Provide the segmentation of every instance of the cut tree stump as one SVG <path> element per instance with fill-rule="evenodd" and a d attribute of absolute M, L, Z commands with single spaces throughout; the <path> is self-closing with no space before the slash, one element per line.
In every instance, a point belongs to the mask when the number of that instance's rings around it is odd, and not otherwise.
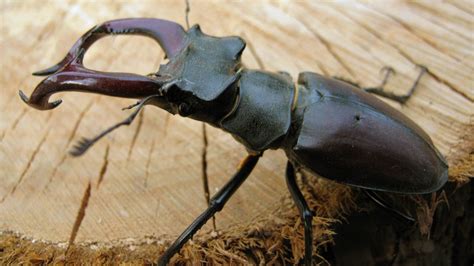
<path fill-rule="evenodd" d="M 41 80 L 29 73 L 51 66 L 61 59 L 80 36 L 93 26 L 107 20 L 130 17 L 155 17 L 177 22 L 185 26 L 185 1 L 101 1 L 96 3 L 88 1 L 1 1 L 0 6 L 1 114 L 0 123 L 0 263 L 82 262 L 109 263 L 127 262 L 136 263 L 153 262 L 170 242 L 190 224 L 207 206 L 203 185 L 203 157 L 206 162 L 211 195 L 229 179 L 247 152 L 231 136 L 207 125 L 205 144 L 202 123 L 170 115 L 154 107 L 147 107 L 131 126 L 119 130 L 97 144 L 81 158 L 71 158 L 67 152 L 79 138 L 92 136 L 128 115 L 120 109 L 133 101 L 80 93 L 63 93 L 52 98 L 63 98 L 63 104 L 53 111 L 41 112 L 28 107 L 18 97 L 19 88 L 29 94 Z M 407 92 L 419 73 L 418 65 L 429 67 L 413 97 L 404 105 L 386 101 L 416 122 L 428 133 L 449 162 L 451 186 L 463 186 L 474 174 L 474 52 L 473 41 L 474 9 L 471 1 L 445 1 L 356 3 L 285 2 L 261 3 L 252 1 L 224 2 L 190 1 L 190 24 L 200 24 L 204 33 L 217 36 L 239 35 L 248 42 L 242 61 L 249 68 L 289 72 L 295 80 L 299 72 L 312 71 L 353 81 L 364 87 L 378 85 L 383 78 L 379 70 L 388 65 L 397 70 L 384 89 L 399 94 Z M 248 180 L 215 218 L 217 233 L 209 221 L 173 262 L 250 263 L 296 263 L 303 255 L 302 227 L 284 181 L 285 154 L 281 151 L 267 151 Z M 307 176 L 302 183 L 305 195 L 317 214 L 315 218 L 315 258 L 328 260 L 336 263 L 341 250 L 321 251 L 331 242 L 335 223 L 352 213 L 356 215 L 366 200 L 358 196 L 358 189 Z M 160 46 L 145 37 L 116 36 L 100 40 L 86 55 L 85 64 L 92 69 L 148 74 L 157 70 L 163 57 Z M 387 213 L 375 211 L 373 217 L 386 217 Z M 449 202 L 456 210 L 462 202 Z M 82 204 L 83 219 L 77 219 Z M 78 234 L 71 238 L 74 225 Z M 418 206 L 426 201 L 419 197 Z M 442 215 L 449 216 L 449 210 L 444 210 Z M 66 251 L 69 242 L 76 243 Z"/>

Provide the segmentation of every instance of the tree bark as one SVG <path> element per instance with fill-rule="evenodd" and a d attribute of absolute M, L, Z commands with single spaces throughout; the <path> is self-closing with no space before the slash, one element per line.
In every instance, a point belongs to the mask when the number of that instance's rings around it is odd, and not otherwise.
<path fill-rule="evenodd" d="M 474 182 L 459 187 L 452 183 L 448 184 L 445 188 L 449 205 L 444 202 L 440 204 L 433 218 L 433 223 L 429 231 L 429 235 L 421 232 L 419 223 L 413 225 L 394 216 L 379 208 L 373 209 L 369 212 L 352 213 L 344 223 L 337 225 L 334 229 L 337 233 L 333 247 L 332 245 L 324 255 L 333 265 L 471 265 L 474 261 L 474 212 L 473 205 L 474 201 L 473 194 Z"/>

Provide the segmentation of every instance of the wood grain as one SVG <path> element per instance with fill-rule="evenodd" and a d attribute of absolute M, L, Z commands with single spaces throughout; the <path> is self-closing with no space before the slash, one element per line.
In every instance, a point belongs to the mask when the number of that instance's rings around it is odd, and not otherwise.
<path fill-rule="evenodd" d="M 202 182 L 202 153 L 205 148 L 211 195 L 231 176 L 246 152 L 231 136 L 207 126 L 208 145 L 204 146 L 201 123 L 173 116 L 149 106 L 130 127 L 121 129 L 96 145 L 85 156 L 75 159 L 66 153 L 81 136 L 91 136 L 127 116 L 119 109 L 133 102 L 88 94 L 68 93 L 57 95 L 64 101 L 60 108 L 50 112 L 41 112 L 25 106 L 18 97 L 18 88 L 30 93 L 40 80 L 29 73 L 48 67 L 62 58 L 77 38 L 94 25 L 107 20 L 128 17 L 155 17 L 171 20 L 185 25 L 185 1 L 102 1 L 97 3 L 88 1 L 1 1 L 0 48 L 1 53 L 0 142 L 0 230 L 17 232 L 34 239 L 62 242 L 68 241 L 85 189 L 90 181 L 93 185 L 84 219 L 77 235 L 76 242 L 93 241 L 105 242 L 118 239 L 168 236 L 172 238 L 181 232 L 206 206 Z M 468 159 L 473 150 L 474 122 L 473 6 L 469 1 L 438 2 L 424 1 L 412 3 L 398 1 L 325 3 L 321 2 L 227 2 L 191 1 L 190 23 L 199 23 L 206 34 L 221 36 L 240 35 L 249 43 L 242 60 L 246 66 L 274 71 L 285 70 L 295 78 L 300 71 L 312 71 L 353 80 L 366 87 L 380 84 L 382 76 L 378 71 L 385 66 L 392 66 L 397 72 L 385 89 L 402 94 L 407 91 L 419 73 L 418 64 L 429 68 L 414 95 L 404 106 L 388 101 L 419 124 L 431 137 L 451 164 Z M 252 221 L 257 216 L 271 215 L 283 198 L 289 197 L 283 177 L 286 156 L 280 151 L 268 151 L 249 179 L 216 217 L 218 231 Z M 118 37 L 101 39 L 86 55 L 86 65 L 91 68 L 108 71 L 121 71 L 145 74 L 156 71 L 163 56 L 158 45 L 145 37 Z M 204 229 L 212 228 L 209 222 Z"/>

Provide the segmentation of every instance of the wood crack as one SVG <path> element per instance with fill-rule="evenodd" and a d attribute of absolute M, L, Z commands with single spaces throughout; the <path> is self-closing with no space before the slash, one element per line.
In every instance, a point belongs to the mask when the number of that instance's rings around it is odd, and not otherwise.
<path fill-rule="evenodd" d="M 8 131 L 14 131 L 19 122 L 24 116 L 27 112 L 28 109 L 27 108 L 23 108 L 21 114 L 17 116 L 13 122 L 11 127 L 10 128 L 5 130 L 0 137 L 0 142 L 3 141 L 3 140 L 5 136 Z"/>
<path fill-rule="evenodd" d="M 447 51 L 441 47 L 440 47 L 433 42 L 419 34 L 417 34 L 416 30 L 412 29 L 409 25 L 405 23 L 401 20 L 389 14 L 380 11 L 375 8 L 371 9 L 373 10 L 388 17 L 397 23 L 403 28 L 418 38 L 423 42 L 437 51 L 445 55 L 458 62 L 462 62 L 459 58 L 455 57 L 452 55 Z"/>
<path fill-rule="evenodd" d="M 350 75 L 352 78 L 356 77 L 354 73 L 344 61 L 333 49 L 330 42 L 323 37 L 316 31 L 311 28 L 306 22 L 295 16 L 292 17 L 296 19 L 296 20 L 304 26 L 314 37 L 320 41 L 327 50 L 336 60 Z"/>
<path fill-rule="evenodd" d="M 398 53 L 415 65 L 422 65 L 414 60 L 414 59 L 396 45 L 386 40 L 379 34 L 378 33 L 367 26 L 354 19 L 353 20 L 353 21 L 371 33 L 376 37 L 393 48 L 397 50 Z M 454 92 L 460 95 L 466 99 L 471 102 L 474 100 L 465 93 L 457 89 L 455 85 L 451 84 L 449 81 L 445 80 L 438 76 L 428 69 L 427 74 L 432 77 L 437 81 L 445 85 Z M 350 15 L 346 13 L 345 12 L 346 16 L 350 17 Z"/>
<path fill-rule="evenodd" d="M 28 162 L 27 162 L 26 166 L 20 175 L 20 176 L 17 181 L 12 188 L 9 193 L 6 194 L 0 201 L 0 203 L 4 202 L 8 195 L 13 195 L 17 188 L 21 183 L 26 175 L 36 157 L 42 146 L 46 140 L 50 132 L 50 128 L 49 128 L 40 141 L 30 157 Z"/>
<path fill-rule="evenodd" d="M 74 242 L 77 235 L 77 233 L 84 218 L 86 213 L 86 209 L 88 205 L 89 200 L 91 196 L 91 183 L 89 180 L 86 190 L 85 190 L 82 198 L 80 207 L 77 214 L 70 237 L 68 242 L 68 246 L 66 251 L 66 255 L 69 250 L 69 249 Z"/>
<path fill-rule="evenodd" d="M 27 111 L 27 108 L 23 108 L 22 112 L 21 113 L 14 121 L 11 127 L 11 131 L 14 131 L 16 128 L 20 120 L 23 118 Z"/>
<path fill-rule="evenodd" d="M 144 187 L 147 188 L 149 175 L 150 173 L 150 169 L 151 159 L 155 146 L 155 139 L 153 139 L 151 145 L 151 146 L 149 150 L 146 163 L 145 176 L 144 183 Z"/>
<path fill-rule="evenodd" d="M 68 147 L 71 143 L 83 118 L 85 115 L 90 109 L 95 101 L 95 100 L 89 102 L 79 115 L 79 116 L 75 123 L 70 135 L 69 136 L 66 144 L 65 147 Z M 43 190 L 47 190 L 49 185 L 52 181 L 56 175 L 59 169 L 66 160 L 68 156 L 67 153 L 64 153 L 61 158 L 59 162 L 56 164 L 50 177 Z"/>
<path fill-rule="evenodd" d="M 67 147 L 69 146 L 73 138 L 76 134 L 78 128 L 82 120 L 85 115 L 90 109 L 95 101 L 90 101 L 87 105 L 81 112 L 79 115 L 79 116 L 75 123 L 70 135 L 69 134 L 68 140 L 66 146 Z"/>
<path fill-rule="evenodd" d="M 151 145 L 151 146 L 149 150 L 147 159 L 145 175 L 144 185 L 146 188 L 148 184 L 148 180 L 150 172 L 149 168 L 151 164 L 151 158 L 156 145 L 156 142 L 154 138 Z M 164 124 L 163 129 L 162 127 L 163 134 L 162 141 L 164 141 L 166 139 L 168 132 L 169 123 L 171 115 L 170 113 L 166 113 Z"/>
<path fill-rule="evenodd" d="M 61 23 L 57 23 L 53 22 L 52 23 L 48 23 L 44 26 L 42 28 L 37 36 L 35 40 L 30 47 L 30 50 L 35 50 L 35 49 L 41 41 L 43 41 L 46 36 L 51 33 L 55 31 L 58 26 L 62 26 L 65 24 Z M 57 13 L 56 16 L 62 18 L 64 18 L 67 12 L 71 11 L 63 9 Z"/>
<path fill-rule="evenodd" d="M 465 13 L 469 15 L 474 15 L 474 12 L 472 10 L 468 9 L 467 9 L 464 7 L 460 6 L 456 3 L 452 1 L 448 1 L 444 2 L 444 3 L 452 5 L 454 7 L 460 11 Z"/>
<path fill-rule="evenodd" d="M 106 174 L 109 161 L 109 151 L 110 147 L 109 144 L 107 144 L 104 155 L 103 160 L 103 161 L 99 175 L 99 177 L 97 183 L 97 189 L 98 189 L 100 185 L 104 178 L 105 174 Z"/>
<path fill-rule="evenodd" d="M 143 109 L 140 113 L 138 119 L 138 124 L 135 130 L 128 153 L 127 157 L 127 161 L 129 161 L 131 157 L 131 155 L 137 139 L 142 127 L 144 118 L 144 113 L 145 109 Z"/>
<path fill-rule="evenodd" d="M 447 27 L 446 26 L 445 24 L 441 23 L 434 17 L 430 14 L 426 16 L 421 14 L 419 15 L 428 20 L 432 23 L 445 30 L 463 39 L 464 41 L 471 42 L 471 40 L 469 37 L 469 36 L 462 35 L 462 34 Z M 417 2 L 412 2 L 411 5 L 416 6 L 420 9 L 424 10 L 429 13 L 432 13 L 437 12 Z"/>
<path fill-rule="evenodd" d="M 330 74 L 328 70 L 326 70 L 326 69 L 323 64 L 322 64 L 317 60 L 314 61 L 317 66 L 321 71 L 324 76 L 330 76 Z"/>
<path fill-rule="evenodd" d="M 8 128 L 5 129 L 2 133 L 0 137 L 0 142 L 2 142 L 8 131 L 14 131 L 16 128 L 20 120 L 22 119 L 29 109 L 29 108 L 24 105 L 22 105 L 22 111 L 19 116 L 16 117 L 13 121 L 12 125 Z M 9 106 L 12 103 L 16 102 L 18 99 L 18 94 L 14 93 L 7 102 L 6 106 L 5 107 L 2 111 L 3 112 L 8 112 Z M 26 76 L 21 79 L 21 81 L 17 83 L 17 87 L 23 87 L 22 85 L 27 78 Z"/>
<path fill-rule="evenodd" d="M 242 33 L 242 36 L 246 39 L 247 39 L 246 44 L 247 42 L 247 47 L 248 47 L 251 54 L 254 58 L 256 60 L 257 64 L 258 65 L 260 69 L 265 70 L 265 67 L 263 62 L 257 52 L 251 41 L 249 40 L 248 39 L 244 33 Z"/>
<path fill-rule="evenodd" d="M 432 77 L 438 82 L 444 84 L 448 87 L 453 91 L 457 93 L 462 96 L 470 102 L 473 103 L 474 101 L 474 99 L 470 97 L 464 92 L 457 90 L 455 86 L 449 82 L 443 79 L 428 69 L 427 68 L 427 73 Z"/>
<path fill-rule="evenodd" d="M 330 76 L 330 73 L 324 66 L 320 61 L 316 60 L 314 60 L 314 62 L 321 71 L 324 76 Z M 306 29 L 309 30 L 310 33 L 314 35 L 314 33 L 306 27 L 307 26 L 303 24 Z M 300 23 L 302 23 L 302 22 L 293 16 L 292 17 Z M 272 5 L 276 8 L 280 8 L 280 6 L 276 5 Z M 349 69 L 349 73 L 351 73 L 350 71 Z M 287 15 L 291 16 L 290 14 Z M 323 44 L 324 46 L 324 43 Z M 336 59 L 337 61 L 337 58 Z M 343 66 L 344 68 L 344 65 Z"/>
<path fill-rule="evenodd" d="M 36 38 L 35 42 L 33 42 L 31 47 L 30 50 L 34 50 L 35 48 L 44 38 L 46 36 L 55 30 L 58 24 L 59 23 L 48 23 L 44 26 L 43 26 Z M 60 12 L 63 14 L 58 14 L 57 13 L 58 17 L 63 17 L 64 13 L 65 12 Z"/>

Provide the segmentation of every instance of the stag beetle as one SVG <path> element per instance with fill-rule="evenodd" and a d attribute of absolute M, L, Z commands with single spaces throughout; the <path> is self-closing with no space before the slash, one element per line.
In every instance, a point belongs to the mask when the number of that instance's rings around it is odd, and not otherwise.
<path fill-rule="evenodd" d="M 81 155 L 96 141 L 121 125 L 129 125 L 144 105 L 153 105 L 172 113 L 202 121 L 227 132 L 247 148 L 249 154 L 231 179 L 213 196 L 208 207 L 177 239 L 160 258 L 159 265 L 166 265 L 171 258 L 214 214 L 222 209 L 227 201 L 251 173 L 265 149 L 283 149 L 287 155 L 286 182 L 302 218 L 305 238 L 305 264 L 310 266 L 312 251 L 312 219 L 313 215 L 295 181 L 295 169 L 302 168 L 320 176 L 353 186 L 369 190 L 411 194 L 421 194 L 436 191 L 447 181 L 448 164 L 424 131 L 410 119 L 369 93 L 345 82 L 310 72 L 300 73 L 296 85 L 288 74 L 246 69 L 241 63 L 241 55 L 247 43 L 239 37 L 216 37 L 203 34 L 198 24 L 186 31 L 179 24 L 166 20 L 146 18 L 133 18 L 108 21 L 91 29 L 76 42 L 62 61 L 52 67 L 32 74 L 49 76 L 38 85 L 30 97 L 19 91 L 21 99 L 32 107 L 42 110 L 54 109 L 62 100 L 48 101 L 53 93 L 64 91 L 83 91 L 121 97 L 141 99 L 128 109 L 137 108 L 127 119 L 111 127 L 92 139 L 82 139 L 70 153 L 75 156 Z M 158 72 L 145 76 L 126 73 L 111 73 L 95 71 L 85 68 L 82 63 L 85 52 L 93 43 L 105 35 L 131 34 L 148 36 L 157 41 L 164 50 L 169 61 L 160 67 Z M 394 96 L 381 90 L 372 89 L 368 91 L 387 97 Z M 411 90 L 417 85 L 421 73 Z"/>

